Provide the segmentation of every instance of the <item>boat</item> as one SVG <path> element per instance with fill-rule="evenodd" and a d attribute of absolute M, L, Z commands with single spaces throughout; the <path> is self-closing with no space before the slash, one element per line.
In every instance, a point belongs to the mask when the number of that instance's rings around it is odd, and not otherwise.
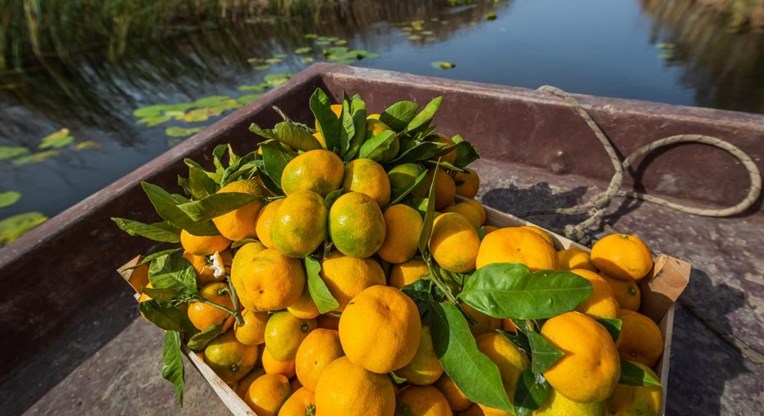
<path fill-rule="evenodd" d="M 0 251 L 0 277 L 4 287 L 0 327 L 5 335 L 0 348 L 0 403 L 15 402 L 8 412 L 84 409 L 118 412 L 123 402 L 88 393 L 79 383 L 106 388 L 137 369 L 108 367 L 150 359 L 160 362 L 161 335 L 140 320 L 128 288 L 116 275 L 115 270 L 136 254 L 152 250 L 152 242 L 122 233 L 109 218 L 121 217 L 150 222 L 158 220 L 140 187 L 141 180 L 171 188 L 185 171 L 184 157 L 210 164 L 209 155 L 217 144 L 230 143 L 239 154 L 255 149 L 258 138 L 247 129 L 253 122 L 267 127 L 281 120 L 274 106 L 293 119 L 307 123 L 313 119 L 306 104 L 312 92 L 320 87 L 339 100 L 344 92 L 361 94 L 370 112 L 379 111 L 395 101 L 406 99 L 422 103 L 440 95 L 444 100 L 434 122 L 445 135 L 460 134 L 475 144 L 482 158 L 475 164 L 483 179 L 479 196 L 485 204 L 556 231 L 582 221 L 588 214 L 550 214 L 541 211 L 572 206 L 607 188 L 615 170 L 602 144 L 570 101 L 548 89 L 534 90 L 322 63 L 311 66 L 277 89 L 214 124 L 36 228 Z M 762 300 L 763 204 L 759 191 L 750 207 L 728 219 L 691 215 L 640 200 L 615 198 L 604 213 L 601 221 L 614 229 L 642 236 L 655 250 L 692 263 L 690 290 L 679 300 L 672 351 L 672 369 L 667 379 L 667 413 L 686 413 L 702 405 L 713 413 L 744 391 L 756 396 L 762 386 Z M 601 129 L 621 158 L 662 137 L 691 134 L 717 137 L 741 149 L 762 173 L 763 116 L 754 114 L 574 94 L 570 95 Z M 625 170 L 623 190 L 637 190 L 692 206 L 715 209 L 735 205 L 752 192 L 751 174 L 729 153 L 705 144 L 693 143 L 665 147 L 637 159 Z M 164 398 L 134 399 L 133 406 L 160 409 L 173 393 Z M 200 413 L 220 404 L 196 400 Z M 154 337 L 155 341 L 137 342 L 137 337 Z M 129 350 L 146 344 L 145 351 Z M 163 383 L 156 369 L 151 375 Z"/>

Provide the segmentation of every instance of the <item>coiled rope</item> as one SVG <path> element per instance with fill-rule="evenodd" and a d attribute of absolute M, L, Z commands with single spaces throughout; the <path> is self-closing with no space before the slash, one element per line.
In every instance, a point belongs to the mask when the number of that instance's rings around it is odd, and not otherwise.
<path fill-rule="evenodd" d="M 580 223 L 566 225 L 564 229 L 565 236 L 586 245 L 590 239 L 585 230 L 592 227 L 600 227 L 604 213 L 614 198 L 619 197 L 641 200 L 693 215 L 716 217 L 730 216 L 743 212 L 754 204 L 758 198 L 762 189 L 762 178 L 757 166 L 751 158 L 739 148 L 732 144 L 716 137 L 697 134 L 674 135 L 660 139 L 638 148 L 621 162 L 613 145 L 601 128 L 572 96 L 559 88 L 545 85 L 537 90 L 550 93 L 564 100 L 581 117 L 594 133 L 606 151 L 615 171 L 606 190 L 591 197 L 588 201 L 572 207 L 528 213 L 526 214 L 562 214 L 567 215 L 587 213 L 587 218 Z M 684 205 L 642 192 L 621 190 L 624 178 L 624 172 L 635 160 L 657 149 L 681 143 L 696 143 L 709 145 L 728 152 L 740 161 L 749 174 L 750 184 L 748 193 L 741 201 L 730 207 L 719 209 L 710 209 Z"/>

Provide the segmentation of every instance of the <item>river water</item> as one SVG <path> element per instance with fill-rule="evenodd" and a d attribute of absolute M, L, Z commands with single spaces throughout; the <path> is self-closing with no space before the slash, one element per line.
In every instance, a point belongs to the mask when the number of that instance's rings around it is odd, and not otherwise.
<path fill-rule="evenodd" d="M 256 98 L 263 89 L 276 87 L 289 76 L 318 61 L 350 62 L 354 65 L 457 79 L 534 88 L 548 83 L 570 92 L 759 113 L 763 111 L 763 34 L 731 31 L 722 15 L 694 5 L 692 0 L 571 0 L 509 0 L 450 7 L 443 1 L 359 1 L 345 3 L 317 15 L 250 19 L 194 28 L 161 42 L 130 42 L 123 56 L 113 61 L 96 52 L 79 53 L 50 66 L 0 78 L 0 192 L 17 191 L 21 197 L 15 204 L 0 208 L 0 219 L 31 211 L 53 216 L 168 149 L 193 131 L 229 114 L 238 105 Z M 187 103 L 176 118 L 167 120 L 135 111 L 148 105 Z M 43 146 L 41 139 L 62 129 L 68 129 Z M 433 63 L 441 61 L 455 65 L 450 70 Z M 351 61 L 343 49 L 358 50 Z"/>

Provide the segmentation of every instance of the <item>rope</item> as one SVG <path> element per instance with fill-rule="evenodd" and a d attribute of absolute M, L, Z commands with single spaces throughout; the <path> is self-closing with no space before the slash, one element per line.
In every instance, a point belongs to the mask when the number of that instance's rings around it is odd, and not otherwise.
<path fill-rule="evenodd" d="M 673 209 L 688 214 L 713 217 L 723 217 L 730 216 L 743 212 L 755 203 L 762 189 L 762 178 L 757 166 L 751 158 L 739 148 L 732 144 L 716 137 L 697 134 L 674 135 L 660 139 L 639 148 L 621 162 L 613 145 L 601 128 L 572 96 L 558 88 L 545 85 L 537 90 L 550 93 L 564 100 L 585 122 L 603 146 L 614 168 L 614 173 L 606 190 L 591 197 L 588 201 L 572 207 L 530 212 L 526 215 L 551 214 L 562 214 L 567 215 L 587 213 L 587 219 L 577 224 L 569 224 L 564 227 L 564 232 L 567 238 L 586 244 L 590 239 L 585 230 L 594 226 L 600 226 L 603 216 L 613 198 L 620 197 L 635 199 L 648 202 Z M 635 160 L 657 149 L 680 143 L 695 143 L 704 144 L 719 148 L 731 154 L 740 161 L 749 174 L 750 184 L 748 193 L 741 201 L 730 207 L 719 209 L 709 209 L 684 205 L 642 192 L 621 190 L 624 178 L 624 172 Z"/>

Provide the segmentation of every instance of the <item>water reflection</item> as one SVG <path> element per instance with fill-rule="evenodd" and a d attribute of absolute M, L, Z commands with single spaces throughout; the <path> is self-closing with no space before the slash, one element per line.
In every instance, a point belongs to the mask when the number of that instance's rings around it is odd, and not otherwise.
<path fill-rule="evenodd" d="M 675 44 L 674 51 L 667 59 L 667 64 L 682 68 L 682 83 L 694 89 L 696 104 L 703 107 L 721 108 L 740 111 L 763 112 L 763 34 L 754 32 L 740 32 L 731 27 L 725 16 L 711 9 L 701 6 L 693 0 L 642 0 L 644 11 L 653 17 L 654 23 L 650 33 L 652 42 L 664 39 Z"/>
<path fill-rule="evenodd" d="M 137 123 L 132 111 L 147 105 L 190 102 L 210 95 L 226 95 L 235 98 L 251 93 L 238 90 L 241 85 L 258 85 L 268 73 L 295 73 L 306 67 L 303 56 L 323 60 L 322 50 L 344 42 L 343 47 L 381 53 L 381 58 L 356 61 L 357 65 L 421 74 L 529 87 L 550 83 L 576 92 L 762 112 L 762 35 L 730 33 L 725 23 L 705 9 L 694 8 L 692 0 L 644 0 L 619 3 L 603 0 L 563 3 L 547 0 L 488 1 L 450 8 L 445 1 L 362 0 L 336 3 L 319 8 L 292 8 L 290 15 L 256 18 L 253 11 L 182 32 L 165 41 L 128 42 L 118 59 L 109 59 L 105 51 L 94 50 L 70 54 L 62 61 L 47 60 L 46 66 L 0 77 L 0 146 L 23 146 L 34 151 L 42 137 L 66 127 L 81 141 L 96 141 L 100 148 L 77 151 L 63 148 L 59 156 L 40 163 L 18 166 L 0 159 L 0 190 L 18 190 L 24 195 L 16 205 L 0 209 L 0 219 L 36 209 L 51 217 L 166 150 L 173 141 L 165 134 L 164 127 L 196 128 L 213 122 L 163 124 L 152 128 Z M 264 60 L 278 54 L 288 55 L 264 70 L 256 70 L 253 58 Z M 455 69 L 444 71 L 431 67 L 431 62 L 443 60 L 458 63 Z M 654 44 L 672 44 L 663 63 Z M 306 34 L 335 37 L 338 41 L 321 44 Z M 312 47 L 307 55 L 293 53 L 302 47 Z M 613 34 L 602 43 L 604 29 Z M 491 11 L 497 14 L 497 20 L 486 19 Z M 614 14 L 603 18 L 604 7 Z"/>

